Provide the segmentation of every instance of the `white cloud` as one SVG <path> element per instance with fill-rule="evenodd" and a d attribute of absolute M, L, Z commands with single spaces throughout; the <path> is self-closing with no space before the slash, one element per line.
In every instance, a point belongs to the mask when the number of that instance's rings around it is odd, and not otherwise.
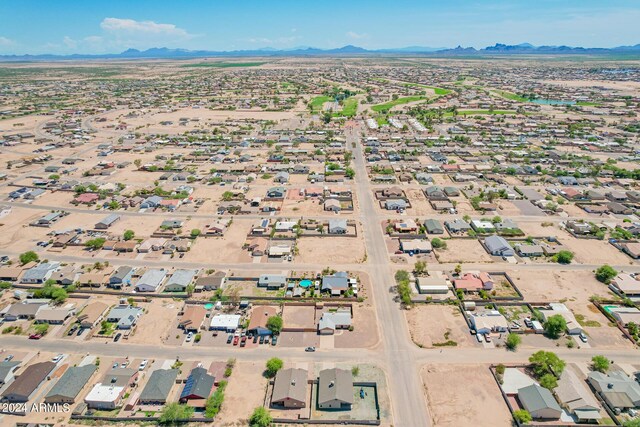
<path fill-rule="evenodd" d="M 0 36 L 0 47 L 6 47 L 14 45 L 15 43 L 14 41 L 8 38 Z"/>
<path fill-rule="evenodd" d="M 68 36 L 65 36 L 63 39 L 63 43 L 67 48 L 71 49 L 75 49 L 78 45 L 77 41 L 74 40 Z"/>
<path fill-rule="evenodd" d="M 101 43 L 103 40 L 104 39 L 100 36 L 90 36 L 86 37 L 82 40 L 88 43 Z"/>
<path fill-rule="evenodd" d="M 350 31 L 346 33 L 347 36 L 353 39 L 364 39 L 368 37 L 368 34 L 363 33 L 359 33 L 352 31 Z"/>
<path fill-rule="evenodd" d="M 129 35 L 159 35 L 185 39 L 193 37 L 187 31 L 172 24 L 157 23 L 153 21 L 138 21 L 131 19 L 126 19 L 107 17 L 101 22 L 100 27 L 105 31 L 116 34 Z"/>
<path fill-rule="evenodd" d="M 266 38 L 262 37 L 252 38 L 247 39 L 248 42 L 256 44 L 282 45 L 286 45 L 296 41 L 301 38 L 298 36 L 291 36 L 289 37 L 280 37 L 272 39 L 273 38 Z"/>

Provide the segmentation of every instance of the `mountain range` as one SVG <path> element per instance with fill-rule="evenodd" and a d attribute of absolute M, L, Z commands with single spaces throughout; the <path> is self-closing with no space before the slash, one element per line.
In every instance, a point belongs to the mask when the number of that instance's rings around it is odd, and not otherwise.
<path fill-rule="evenodd" d="M 476 49 L 472 47 L 440 48 L 417 46 L 412 46 L 401 48 L 375 49 L 366 49 L 358 46 L 348 45 L 339 48 L 325 49 L 310 47 L 300 47 L 289 49 L 278 49 L 267 47 L 259 49 L 249 50 L 217 51 L 158 48 L 151 48 L 146 50 L 128 49 L 120 53 L 108 54 L 81 54 L 59 55 L 50 54 L 32 55 L 0 55 L 0 61 L 64 60 L 103 59 L 179 59 L 212 57 L 291 56 L 377 55 L 388 54 L 410 54 L 430 56 L 473 56 L 496 55 L 521 55 L 542 54 L 549 55 L 560 54 L 564 55 L 571 54 L 606 55 L 617 54 L 640 54 L 640 44 L 610 48 L 596 48 L 563 46 L 537 46 L 527 43 L 513 45 L 497 44 L 480 49 Z"/>

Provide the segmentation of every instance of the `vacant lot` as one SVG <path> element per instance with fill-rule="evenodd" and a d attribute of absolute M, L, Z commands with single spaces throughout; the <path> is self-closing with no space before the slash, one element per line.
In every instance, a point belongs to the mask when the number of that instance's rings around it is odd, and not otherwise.
<path fill-rule="evenodd" d="M 472 343 L 467 325 L 460 310 L 456 307 L 447 305 L 426 304 L 424 305 L 417 305 L 410 310 L 405 312 L 406 319 L 409 325 L 411 335 L 414 342 L 421 347 L 432 348 L 446 343 L 449 345 L 461 347 L 471 347 Z"/>
<path fill-rule="evenodd" d="M 421 371 L 427 402 L 433 423 L 436 427 L 455 427 L 485 425 L 490 426 L 510 426 L 512 419 L 508 409 L 501 396 L 499 388 L 486 365 L 458 365 L 454 366 L 432 365 L 427 365 Z M 478 423 L 481 416 L 482 421 Z"/>
<path fill-rule="evenodd" d="M 453 263 L 476 262 L 492 262 L 491 257 L 486 252 L 480 243 L 474 239 L 452 239 L 447 241 L 447 249 L 443 251 L 438 252 L 439 261 L 442 263 Z"/>
<path fill-rule="evenodd" d="M 261 406 L 264 400 L 264 393 L 266 386 L 266 380 L 262 375 L 264 368 L 264 362 L 238 362 L 235 367 L 232 376 L 229 378 L 228 385 L 225 391 L 225 399 L 220 414 L 218 415 L 216 425 L 223 426 L 228 426 L 247 425 L 246 421 L 256 407 Z"/>
<path fill-rule="evenodd" d="M 305 237 L 298 239 L 297 246 L 299 253 L 295 258 L 295 262 L 321 264 L 327 263 L 334 264 L 346 264 L 362 262 L 365 252 L 364 243 L 361 237 L 352 238 L 348 237 Z"/>

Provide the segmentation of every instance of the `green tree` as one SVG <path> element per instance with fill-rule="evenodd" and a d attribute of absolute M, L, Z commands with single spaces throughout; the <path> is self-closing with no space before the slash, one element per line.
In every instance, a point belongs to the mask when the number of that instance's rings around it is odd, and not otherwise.
<path fill-rule="evenodd" d="M 191 417 L 194 412 L 194 408 L 186 405 L 175 402 L 166 405 L 161 412 L 159 419 L 160 424 L 170 425 L 177 424 L 181 422 L 185 422 Z"/>
<path fill-rule="evenodd" d="M 38 262 L 39 258 L 37 254 L 33 251 L 28 251 L 23 253 L 19 256 L 20 262 L 22 265 L 26 264 L 30 262 Z"/>
<path fill-rule="evenodd" d="M 278 358 L 270 358 L 266 363 L 266 376 L 270 378 L 274 378 L 277 373 L 282 368 L 284 364 L 282 360 Z"/>
<path fill-rule="evenodd" d="M 43 323 L 39 324 L 36 324 L 34 327 L 34 331 L 38 334 L 45 335 L 47 332 L 49 328 L 49 324 L 47 323 Z"/>
<path fill-rule="evenodd" d="M 618 273 L 615 269 L 608 265 L 603 265 L 596 270 L 596 279 L 602 283 L 609 284 L 612 279 L 617 276 Z"/>
<path fill-rule="evenodd" d="M 551 390 L 556 387 L 557 387 L 557 378 L 552 374 L 544 374 L 539 380 L 540 386 L 547 389 Z"/>
<path fill-rule="evenodd" d="M 602 373 L 606 373 L 608 370 L 610 366 L 610 360 L 604 356 L 600 355 L 597 355 L 592 358 L 592 366 L 594 370 Z"/>
<path fill-rule="evenodd" d="M 446 249 L 447 247 L 447 242 L 439 238 L 433 238 L 431 241 L 432 247 L 436 249 Z"/>
<path fill-rule="evenodd" d="M 275 315 L 277 316 L 272 316 L 268 318 L 266 325 L 269 330 L 274 334 L 277 335 L 281 332 L 283 325 L 283 321 L 282 317 Z"/>
<path fill-rule="evenodd" d="M 96 250 L 101 249 L 106 241 L 106 239 L 101 237 L 97 238 L 95 238 L 87 241 L 85 244 L 86 247 Z"/>
<path fill-rule="evenodd" d="M 267 409 L 261 406 L 256 408 L 252 414 L 249 419 L 249 426 L 254 427 L 267 427 L 271 425 L 272 421 L 272 417 Z"/>
<path fill-rule="evenodd" d="M 415 263 L 414 270 L 417 275 L 421 275 L 425 273 L 427 270 L 427 266 L 426 262 L 422 261 L 418 261 Z"/>
<path fill-rule="evenodd" d="M 193 238 L 195 238 L 201 235 L 201 230 L 196 228 L 195 228 L 191 230 L 190 235 Z"/>
<path fill-rule="evenodd" d="M 532 419 L 533 419 L 531 415 L 527 410 L 524 409 L 514 410 L 513 415 L 514 419 L 518 422 L 522 424 L 526 424 L 532 421 Z"/>
<path fill-rule="evenodd" d="M 555 257 L 557 262 L 561 264 L 569 264 L 572 262 L 574 255 L 572 252 L 566 250 L 562 250 L 557 253 Z"/>
<path fill-rule="evenodd" d="M 513 333 L 509 333 L 507 337 L 505 342 L 506 346 L 509 350 L 511 350 L 515 351 L 518 346 L 521 342 L 521 338 L 520 335 Z"/>
<path fill-rule="evenodd" d="M 640 427 L 640 418 L 637 418 L 629 420 L 623 422 L 622 426 L 625 427 Z"/>
<path fill-rule="evenodd" d="M 225 201 L 230 201 L 233 199 L 234 195 L 231 191 L 225 191 L 222 195 L 222 200 Z"/>
<path fill-rule="evenodd" d="M 135 232 L 132 230 L 126 230 L 123 235 L 124 240 L 127 241 L 128 241 L 134 238 L 135 236 Z"/>
<path fill-rule="evenodd" d="M 566 330 L 567 326 L 566 320 L 559 314 L 548 317 L 543 326 L 546 334 L 551 338 L 556 339 Z"/>
<path fill-rule="evenodd" d="M 218 387 L 214 393 L 207 399 L 205 406 L 205 416 L 208 418 L 214 418 L 221 410 L 224 399 L 224 392 L 228 381 L 220 381 Z"/>
<path fill-rule="evenodd" d="M 533 372 L 537 378 L 541 378 L 546 374 L 552 374 L 556 376 L 560 376 L 566 364 L 563 360 L 558 357 L 555 353 L 541 350 L 530 356 L 529 361 L 532 365 Z"/>

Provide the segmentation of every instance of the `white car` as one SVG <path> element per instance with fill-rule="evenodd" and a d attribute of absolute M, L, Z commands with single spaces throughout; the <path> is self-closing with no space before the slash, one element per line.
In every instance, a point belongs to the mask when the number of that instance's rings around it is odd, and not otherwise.
<path fill-rule="evenodd" d="M 148 361 L 149 360 L 145 359 L 140 363 L 138 371 L 143 371 L 146 367 L 148 363 Z"/>
<path fill-rule="evenodd" d="M 59 354 L 53 358 L 52 361 L 52 362 L 57 363 L 65 356 L 63 354 Z"/>
<path fill-rule="evenodd" d="M 194 335 L 193 332 L 189 332 L 186 339 L 186 342 L 190 342 L 192 339 Z"/>

